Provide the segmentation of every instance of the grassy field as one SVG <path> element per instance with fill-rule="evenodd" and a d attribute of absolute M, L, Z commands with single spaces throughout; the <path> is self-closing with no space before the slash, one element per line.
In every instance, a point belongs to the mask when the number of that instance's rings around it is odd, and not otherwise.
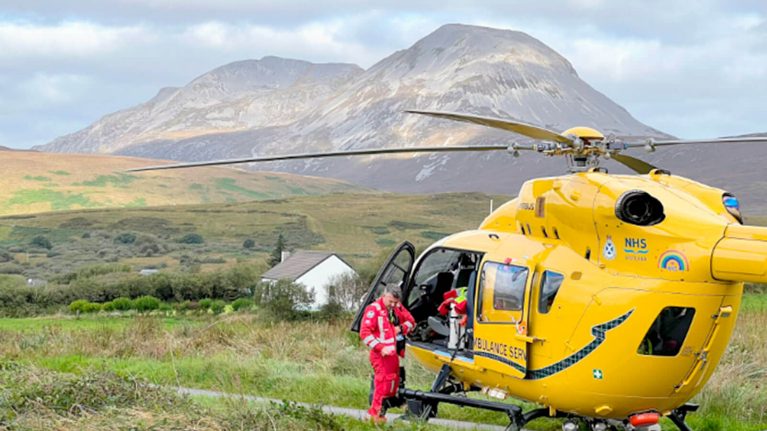
<path fill-rule="evenodd" d="M 422 248 L 447 234 L 476 227 L 487 214 L 490 198 L 502 203 L 503 197 L 464 193 L 417 196 L 376 193 L 372 194 L 335 194 L 233 204 L 179 206 L 109 210 L 85 210 L 5 217 L 0 219 L 0 251 L 8 251 L 5 264 L 0 253 L 0 273 L 16 272 L 31 277 L 44 279 L 85 265 L 108 262 L 126 263 L 137 269 L 147 267 L 175 269 L 182 266 L 196 265 L 202 271 L 219 269 L 244 261 L 262 261 L 275 245 L 278 234 L 282 234 L 290 248 L 334 250 L 354 266 L 364 264 L 387 252 L 396 244 L 407 239 Z M 203 244 L 184 244 L 183 236 L 194 233 L 205 239 Z M 34 238 L 42 236 L 50 241 L 51 249 L 33 245 Z M 242 244 L 248 239 L 253 240 L 254 247 L 246 250 Z M 133 242 L 125 243 L 126 234 Z"/>
<path fill-rule="evenodd" d="M 160 385 L 191 387 L 218 390 L 238 394 L 251 394 L 274 398 L 360 408 L 366 407 L 370 372 L 365 349 L 361 347 L 355 334 L 348 332 L 346 319 L 335 322 L 271 322 L 252 314 L 231 314 L 218 317 L 180 317 L 176 318 L 142 317 L 118 318 L 104 316 L 79 319 L 63 316 L 32 319 L 0 319 L 0 349 L 2 360 L 75 376 L 102 375 L 112 373 L 122 377 L 141 378 Z M 767 326 L 767 302 L 762 295 L 748 295 L 730 347 L 711 380 L 695 401 L 702 403 L 701 411 L 691 415 L 689 421 L 695 430 L 763 430 L 767 425 L 767 346 L 763 341 L 763 328 Z M 446 406 L 440 413 L 444 417 L 500 424 L 505 424 L 504 415 Z M 433 376 L 412 362 L 407 362 L 410 387 L 428 388 Z M 534 429 L 553 430 L 559 427 L 556 421 L 537 423 Z"/>
<path fill-rule="evenodd" d="M 255 173 L 229 168 L 205 168 L 135 173 L 125 173 L 126 169 L 163 163 L 156 160 L 98 155 L 55 154 L 26 151 L 0 151 L 0 160 L 3 166 L 3 174 L 0 180 L 0 215 L 24 214 L 77 209 L 119 207 L 123 208 L 208 203 L 228 203 L 340 192 L 364 191 L 364 189 L 336 180 L 279 173 Z"/>

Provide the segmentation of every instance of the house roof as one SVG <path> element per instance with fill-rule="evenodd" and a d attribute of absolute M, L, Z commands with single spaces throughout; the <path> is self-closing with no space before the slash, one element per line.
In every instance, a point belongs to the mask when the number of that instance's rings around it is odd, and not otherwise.
<path fill-rule="evenodd" d="M 262 275 L 262 278 L 277 280 L 286 279 L 294 281 L 302 276 L 330 257 L 335 256 L 345 264 L 350 267 L 352 267 L 333 252 L 323 251 L 316 251 L 300 250 L 294 252 L 284 261 L 275 266 Z"/>

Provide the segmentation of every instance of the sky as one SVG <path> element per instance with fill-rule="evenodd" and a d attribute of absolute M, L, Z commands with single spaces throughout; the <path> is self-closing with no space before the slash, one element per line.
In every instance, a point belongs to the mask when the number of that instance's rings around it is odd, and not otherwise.
<path fill-rule="evenodd" d="M 166 86 L 183 86 L 197 76 L 229 62 L 272 55 L 318 62 L 346 62 L 366 68 L 397 50 L 407 48 L 445 23 L 460 23 L 523 31 L 545 43 L 570 60 L 581 78 L 628 110 L 637 120 L 681 138 L 706 138 L 767 131 L 767 4 L 764 0 L 636 1 L 604 0 L 491 1 L 413 0 L 368 1 L 364 0 L 263 1 L 259 0 L 0 0 L 0 146 L 25 149 L 84 128 L 104 115 L 142 103 Z"/>

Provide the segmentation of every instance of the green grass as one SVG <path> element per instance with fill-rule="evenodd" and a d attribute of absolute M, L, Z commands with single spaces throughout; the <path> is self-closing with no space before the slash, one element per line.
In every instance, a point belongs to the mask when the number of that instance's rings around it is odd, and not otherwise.
<path fill-rule="evenodd" d="M 741 308 L 741 312 L 763 312 L 767 313 L 767 294 L 751 294 L 747 293 L 743 296 Z"/>
<path fill-rule="evenodd" d="M 108 186 L 125 188 L 131 185 L 138 177 L 134 175 L 120 173 L 115 175 L 98 175 L 95 179 L 73 184 L 77 186 L 96 187 L 106 187 Z"/>
<path fill-rule="evenodd" d="M 80 266 L 115 261 L 137 267 L 165 265 L 172 269 L 179 267 L 183 255 L 201 253 L 231 264 L 240 258 L 261 262 L 272 249 L 279 233 L 283 234 L 289 248 L 333 250 L 357 267 L 364 266 L 390 251 L 391 247 L 407 239 L 422 249 L 448 233 L 476 228 L 486 215 L 486 202 L 492 198 L 500 201 L 504 198 L 472 193 L 458 193 L 441 196 L 382 194 L 334 194 L 223 205 L 219 204 L 74 211 L 0 218 L 0 248 L 26 248 L 36 235 L 45 235 L 54 245 L 51 256 L 35 255 L 26 269 L 32 277 L 47 279 Z M 113 244 L 114 235 L 125 232 L 152 237 L 152 241 L 162 246 L 160 251 L 148 257 L 137 247 L 118 247 Z M 205 251 L 177 244 L 174 239 L 190 232 L 198 233 L 205 238 Z M 241 252 L 244 239 L 252 239 L 256 245 L 246 258 Z M 142 198 L 133 202 L 137 207 L 151 202 Z"/>
<path fill-rule="evenodd" d="M 296 431 L 309 429 L 318 431 L 373 430 L 377 428 L 368 423 L 350 418 L 332 416 L 315 407 L 306 407 L 290 402 L 260 402 L 244 401 L 236 397 L 218 398 L 182 396 L 169 389 L 148 385 L 144 380 L 118 376 L 113 373 L 91 369 L 79 374 L 75 374 L 46 370 L 22 361 L 2 361 L 0 365 L 0 386 L 3 390 L 0 400 L 0 429 L 16 430 L 100 431 L 105 429 L 169 431 L 192 429 L 200 431 L 245 430 L 281 430 Z M 415 430 L 426 429 L 423 424 L 396 424 L 387 428 L 399 430 Z"/>
<path fill-rule="evenodd" d="M 85 195 L 80 193 L 68 192 L 63 192 L 45 188 L 46 189 L 21 189 L 14 192 L 11 198 L 2 203 L 2 207 L 9 208 L 15 206 L 27 206 L 42 203 L 48 203 L 54 211 L 63 210 L 67 210 L 73 207 L 87 208 L 96 206 L 96 204 Z"/>
<path fill-rule="evenodd" d="M 218 178 L 215 183 L 217 188 L 220 190 L 231 192 L 242 195 L 248 198 L 256 200 L 262 200 L 271 198 L 274 196 L 269 194 L 252 190 L 238 185 L 236 184 L 236 180 L 232 178 Z M 296 193 L 291 189 L 291 194 L 306 194 L 302 188 L 300 193 Z M 231 196 L 231 203 L 236 202 L 235 198 Z"/>
<path fill-rule="evenodd" d="M 121 376 L 143 378 L 160 385 L 178 385 L 238 394 L 250 394 L 265 397 L 366 409 L 370 370 L 366 352 L 354 335 L 346 330 L 348 322 L 327 323 L 321 322 L 273 323 L 261 320 L 257 316 L 236 314 L 217 318 L 118 318 L 96 317 L 84 319 L 0 319 L 0 350 L 3 356 L 57 371 L 85 376 L 91 373 L 114 372 Z M 759 370 L 760 359 L 767 351 L 761 339 L 767 313 L 750 308 L 742 312 L 730 349 L 702 394 L 693 401 L 702 403 L 701 411 L 689 415 L 689 422 L 695 430 L 756 431 L 766 429 L 767 417 L 762 409 L 767 399 L 762 383 L 767 375 Z M 498 424 L 506 424 L 503 414 L 445 405 L 440 407 L 440 417 Z M 433 376 L 411 360 L 407 360 L 409 387 L 428 388 Z M 547 420 L 530 423 L 530 429 L 551 431 L 561 429 L 560 421 Z M 744 303 L 764 300 L 747 296 Z M 667 423 L 663 429 L 675 429 Z"/>
<path fill-rule="evenodd" d="M 23 177 L 26 180 L 35 181 L 46 182 L 50 182 L 51 178 L 50 177 L 42 176 L 33 176 L 27 175 Z"/>
<path fill-rule="evenodd" d="M 134 322 L 135 316 L 130 315 L 120 316 L 86 316 L 78 317 L 61 315 L 63 316 L 48 316 L 24 318 L 0 318 L 0 331 L 13 332 L 35 332 L 43 330 L 72 331 L 115 330 L 124 329 Z M 198 325 L 203 323 L 196 320 L 169 317 L 160 319 L 162 326 L 169 329 L 183 325 Z"/>
<path fill-rule="evenodd" d="M 60 176 L 68 176 L 72 175 L 67 171 L 63 170 L 51 170 L 53 171 L 49 171 L 49 173 Z"/>

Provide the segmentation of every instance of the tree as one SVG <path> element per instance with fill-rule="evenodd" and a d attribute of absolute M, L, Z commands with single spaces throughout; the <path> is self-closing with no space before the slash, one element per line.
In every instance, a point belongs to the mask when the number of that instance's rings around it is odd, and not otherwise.
<path fill-rule="evenodd" d="M 369 284 L 355 273 L 344 273 L 334 276 L 324 287 L 328 294 L 329 303 L 333 303 L 344 310 L 349 311 L 354 311 L 360 307 L 360 299 L 369 291 Z"/>
<path fill-rule="evenodd" d="M 271 253 L 268 260 L 268 264 L 270 268 L 275 266 L 281 262 L 282 258 L 282 252 L 287 250 L 286 249 L 284 238 L 282 234 L 280 233 L 277 240 L 275 247 Z"/>
<path fill-rule="evenodd" d="M 256 304 L 273 318 L 277 320 L 294 320 L 302 316 L 305 312 L 312 304 L 314 300 L 314 292 L 306 289 L 302 284 L 295 283 L 286 279 L 275 282 L 263 282 L 259 283 L 255 286 L 253 299 Z"/>

